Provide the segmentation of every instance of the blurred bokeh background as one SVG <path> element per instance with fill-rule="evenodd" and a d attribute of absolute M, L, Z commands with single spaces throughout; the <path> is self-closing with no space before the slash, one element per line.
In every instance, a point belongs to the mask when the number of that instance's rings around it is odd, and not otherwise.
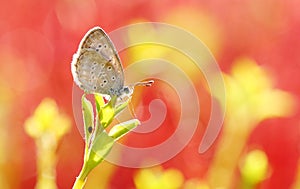
<path fill-rule="evenodd" d="M 149 1 L 135 0 L 131 1 L 85 0 L 55 0 L 51 1 L 27 0 L 12 0 L 0 2 L 0 188 L 34 188 L 42 176 L 38 176 L 43 166 L 48 168 L 49 174 L 55 177 L 57 188 L 71 188 L 81 168 L 83 159 L 84 142 L 75 124 L 72 107 L 72 91 L 73 81 L 70 69 L 71 58 L 86 31 L 94 26 L 99 25 L 108 33 L 122 26 L 140 22 L 163 22 L 178 26 L 192 33 L 207 45 L 218 63 L 224 75 L 227 100 L 226 115 L 222 131 L 211 148 L 203 154 L 198 154 L 198 148 L 210 115 L 210 93 L 206 89 L 202 76 L 196 74 L 184 66 L 193 83 L 197 84 L 201 110 L 197 131 L 185 149 L 169 161 L 150 169 L 136 169 L 120 167 L 104 162 L 93 171 L 88 179 L 86 188 L 233 188 L 300 188 L 300 164 L 299 157 L 300 123 L 299 101 L 300 91 L 299 79 L 300 69 L 300 13 L 298 0 L 247 0 L 243 1 L 231 0 L 191 1 L 175 0 Z M 158 144 L 170 136 L 176 127 L 180 110 L 174 90 L 162 84 L 158 84 L 150 90 L 138 92 L 143 98 L 136 97 L 137 112 L 141 119 L 149 117 L 147 105 L 152 99 L 161 98 L 167 105 L 167 116 L 160 129 L 148 136 L 135 134 L 129 135 L 123 142 L 128 145 L 142 147 Z M 137 47 L 121 53 L 124 67 L 139 59 L 153 57 L 145 52 L 145 47 Z M 178 57 L 170 52 L 156 52 L 164 49 L 149 46 L 156 57 Z M 138 108 L 138 99 L 144 105 Z"/>

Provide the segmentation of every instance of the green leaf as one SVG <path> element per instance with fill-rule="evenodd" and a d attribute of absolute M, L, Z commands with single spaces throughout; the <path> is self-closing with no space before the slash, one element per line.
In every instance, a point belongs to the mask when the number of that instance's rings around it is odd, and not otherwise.
<path fill-rule="evenodd" d="M 116 140 L 117 140 L 123 136 L 131 130 L 133 129 L 140 124 L 140 121 L 136 119 L 132 119 L 132 120 L 127 121 L 114 126 L 110 131 L 108 135 L 115 139 Z"/>
<path fill-rule="evenodd" d="M 94 141 L 90 150 L 91 155 L 90 153 L 89 159 L 93 162 L 97 164 L 99 164 L 106 156 L 110 151 L 114 143 L 114 139 L 108 135 L 104 130 L 103 132 L 96 136 L 95 140 Z"/>
<path fill-rule="evenodd" d="M 90 101 L 86 99 L 85 95 L 82 96 L 82 107 L 84 123 L 85 141 L 85 146 L 84 163 L 81 171 L 78 178 L 76 180 L 74 186 L 82 187 L 83 186 L 90 171 L 103 161 L 113 147 L 113 143 L 141 123 L 136 119 L 131 120 L 117 125 L 112 128 L 108 135 L 105 130 L 105 129 L 113 120 L 116 114 L 122 111 L 128 104 L 129 100 L 122 104 L 116 107 L 117 96 L 113 96 L 110 101 L 106 105 L 101 94 L 94 94 L 97 116 L 95 121 L 94 116 L 93 107 Z"/>
<path fill-rule="evenodd" d="M 105 102 L 102 95 L 96 93 L 95 95 L 94 93 L 94 97 L 96 106 L 96 122 L 95 135 L 99 135 L 98 134 L 103 132 L 104 129 L 99 120 L 100 120 L 100 115 L 101 109 L 105 104 Z"/>
<path fill-rule="evenodd" d="M 114 108 L 116 101 L 117 97 L 115 96 L 114 95 L 111 99 L 104 107 L 100 108 L 99 116 L 100 122 L 103 128 L 105 128 L 112 122 L 115 115 L 115 108 Z"/>
<path fill-rule="evenodd" d="M 94 116 L 93 107 L 90 101 L 86 99 L 85 95 L 83 95 L 82 98 L 82 105 L 83 119 L 84 123 L 85 141 L 86 145 L 90 144 L 89 143 L 92 131 L 94 128 Z M 87 145 L 86 148 L 88 147 Z"/>
<path fill-rule="evenodd" d="M 104 130 L 103 132 L 96 136 L 96 137 L 88 150 L 88 154 L 84 160 L 84 164 L 80 174 L 79 177 L 80 179 L 84 181 L 90 172 L 100 163 L 101 163 L 110 151 L 111 150 L 114 143 L 114 139 L 112 137 L 108 136 L 106 132 Z"/>
<path fill-rule="evenodd" d="M 101 107 L 103 107 L 105 104 L 105 102 L 102 95 L 97 93 L 95 94 L 94 95 L 96 106 L 97 111 L 99 112 Z"/>

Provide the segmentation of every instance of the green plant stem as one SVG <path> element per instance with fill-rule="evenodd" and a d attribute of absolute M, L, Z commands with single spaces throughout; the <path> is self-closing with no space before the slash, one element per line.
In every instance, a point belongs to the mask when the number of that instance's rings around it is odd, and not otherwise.
<path fill-rule="evenodd" d="M 105 130 L 106 126 L 107 128 L 114 118 L 116 114 L 115 113 L 123 110 L 129 102 L 127 102 L 115 108 L 117 97 L 113 96 L 111 101 L 104 105 L 103 97 L 99 96 L 95 96 L 97 112 L 96 115 L 97 115 L 96 119 L 94 118 L 93 107 L 89 101 L 83 95 L 82 100 L 82 106 L 84 122 L 85 132 L 85 141 L 84 162 L 81 170 L 79 175 L 74 182 L 73 189 L 80 189 L 84 188 L 88 175 L 97 165 L 103 161 L 112 148 L 114 142 L 133 129 L 141 122 L 135 119 L 116 125 L 110 130 L 109 135 Z M 89 127 L 96 129 L 91 133 Z"/>
<path fill-rule="evenodd" d="M 82 168 L 78 177 L 77 177 L 73 186 L 73 189 L 82 189 L 84 186 L 86 182 L 87 178 L 87 176 L 91 170 L 92 169 L 88 169 L 87 163 L 85 161 L 84 164 Z"/>
<path fill-rule="evenodd" d="M 78 176 L 73 186 L 73 189 L 82 189 L 84 187 L 86 180 L 87 179 L 83 180 L 79 177 Z"/>

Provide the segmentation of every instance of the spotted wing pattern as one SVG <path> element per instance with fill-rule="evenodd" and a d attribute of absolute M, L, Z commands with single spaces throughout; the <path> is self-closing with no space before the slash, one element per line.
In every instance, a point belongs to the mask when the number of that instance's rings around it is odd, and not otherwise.
<path fill-rule="evenodd" d="M 95 27 L 88 31 L 82 40 L 79 46 L 77 53 L 74 55 L 72 63 L 72 73 L 76 84 L 87 93 L 98 93 L 110 95 L 115 95 L 119 96 L 124 84 L 124 78 L 122 64 L 113 44 L 105 32 L 99 27 Z"/>

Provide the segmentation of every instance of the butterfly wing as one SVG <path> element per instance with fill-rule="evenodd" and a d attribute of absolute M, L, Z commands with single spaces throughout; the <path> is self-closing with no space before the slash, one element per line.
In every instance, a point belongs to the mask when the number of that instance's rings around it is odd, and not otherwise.
<path fill-rule="evenodd" d="M 123 88 L 124 82 L 124 77 L 122 65 L 120 59 L 116 50 L 113 44 L 106 33 L 99 27 L 94 27 L 86 33 L 79 46 L 77 53 L 73 55 L 72 68 L 72 72 L 75 83 L 83 90 L 88 93 L 98 93 L 112 95 L 118 95 L 119 91 Z"/>

